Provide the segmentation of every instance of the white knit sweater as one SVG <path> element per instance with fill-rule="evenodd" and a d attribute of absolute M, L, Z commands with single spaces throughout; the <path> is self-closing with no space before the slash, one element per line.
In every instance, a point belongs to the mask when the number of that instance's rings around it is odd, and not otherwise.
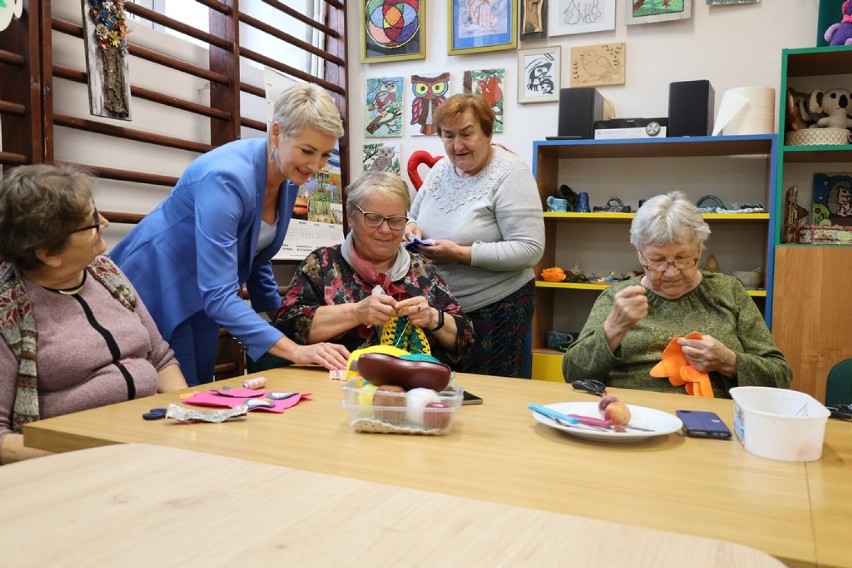
<path fill-rule="evenodd" d="M 425 238 L 452 240 L 461 245 L 473 247 L 471 265 L 442 261 L 435 264 L 465 312 L 469 312 L 491 304 L 513 293 L 534 277 L 533 267 L 543 254 L 544 242 L 544 227 L 541 203 L 535 180 L 528 166 L 515 155 L 495 146 L 493 157 L 487 166 L 475 176 L 459 178 L 448 158 L 441 159 L 430 171 L 412 205 L 411 218 L 416 221 Z"/>

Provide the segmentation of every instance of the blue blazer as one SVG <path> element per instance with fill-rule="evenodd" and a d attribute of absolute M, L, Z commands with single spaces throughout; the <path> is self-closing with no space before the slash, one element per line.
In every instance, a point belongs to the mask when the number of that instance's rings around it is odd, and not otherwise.
<path fill-rule="evenodd" d="M 260 228 L 267 170 L 267 139 L 258 138 L 230 142 L 195 159 L 184 172 L 169 196 L 148 215 L 111 251 L 110 256 L 128 276 L 166 339 L 170 339 L 173 331 L 180 323 L 202 310 L 217 324 L 223 326 L 246 347 L 251 358 L 259 359 L 284 335 L 255 313 L 277 309 L 281 301 L 270 261 L 282 244 L 293 209 L 298 187 L 286 181 L 282 184 L 278 207 L 278 220 L 275 238 L 269 246 L 259 252 L 255 251 Z M 251 308 L 236 295 L 241 284 L 246 284 L 251 300 Z"/>

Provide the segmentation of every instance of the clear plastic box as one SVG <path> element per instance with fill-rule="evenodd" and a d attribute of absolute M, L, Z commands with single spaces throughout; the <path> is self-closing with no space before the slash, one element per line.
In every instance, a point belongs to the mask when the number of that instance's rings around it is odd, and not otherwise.
<path fill-rule="evenodd" d="M 386 401 L 392 401 L 396 404 L 377 406 L 373 405 L 374 391 L 360 379 L 353 379 L 343 384 L 344 396 L 341 405 L 347 412 L 350 426 L 356 431 L 361 432 L 430 435 L 442 435 L 451 431 L 454 414 L 462 404 L 463 388 L 452 384 L 438 394 L 441 403 L 445 404 L 447 408 L 427 408 L 420 412 L 406 412 L 410 398 L 408 392 L 396 393 L 383 392 Z"/>

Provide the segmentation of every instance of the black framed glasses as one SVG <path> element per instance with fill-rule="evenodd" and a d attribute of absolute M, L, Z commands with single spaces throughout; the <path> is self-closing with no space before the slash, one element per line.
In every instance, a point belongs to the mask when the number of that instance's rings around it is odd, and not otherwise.
<path fill-rule="evenodd" d="M 101 229 L 101 218 L 99 213 L 96 207 L 93 202 L 94 216 L 94 222 L 93 224 L 71 230 L 70 233 L 73 234 L 73 233 L 89 231 L 95 228 L 99 233 Z"/>
<path fill-rule="evenodd" d="M 365 224 L 369 227 L 378 228 L 386 221 L 391 230 L 402 230 L 408 222 L 409 218 L 405 216 L 386 216 L 373 212 L 367 212 L 357 205 L 354 206 L 362 213 Z"/>
<path fill-rule="evenodd" d="M 698 263 L 699 255 L 691 258 L 678 258 L 672 261 L 648 261 L 641 252 L 637 249 L 639 255 L 643 261 L 642 265 L 648 272 L 661 273 L 666 271 L 670 265 L 673 266 L 680 271 L 692 268 Z"/>

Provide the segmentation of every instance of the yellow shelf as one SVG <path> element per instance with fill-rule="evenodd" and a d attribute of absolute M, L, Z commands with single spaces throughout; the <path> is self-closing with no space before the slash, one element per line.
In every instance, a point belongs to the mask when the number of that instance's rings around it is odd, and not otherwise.
<path fill-rule="evenodd" d="M 544 212 L 543 215 L 545 219 L 567 219 L 585 221 L 631 221 L 634 217 L 636 213 L 584 213 L 570 212 L 566 213 Z M 707 213 L 703 214 L 704 219 L 708 221 L 769 221 L 769 212 L 762 213 Z"/>
<path fill-rule="evenodd" d="M 574 289 L 581 290 L 594 290 L 601 291 L 612 285 L 607 283 L 574 283 L 552 282 L 536 280 L 536 287 L 549 288 Z"/>
<path fill-rule="evenodd" d="M 534 349 L 532 355 L 532 367 L 531 378 L 535 380 L 540 380 L 563 383 L 565 382 L 562 372 L 562 361 L 564 353 L 556 350 L 546 349 Z"/>
<path fill-rule="evenodd" d="M 632 220 L 636 213 L 586 213 L 570 212 L 564 213 L 544 212 L 544 218 L 566 219 L 590 221 L 613 220 L 620 220 L 627 221 Z"/>

